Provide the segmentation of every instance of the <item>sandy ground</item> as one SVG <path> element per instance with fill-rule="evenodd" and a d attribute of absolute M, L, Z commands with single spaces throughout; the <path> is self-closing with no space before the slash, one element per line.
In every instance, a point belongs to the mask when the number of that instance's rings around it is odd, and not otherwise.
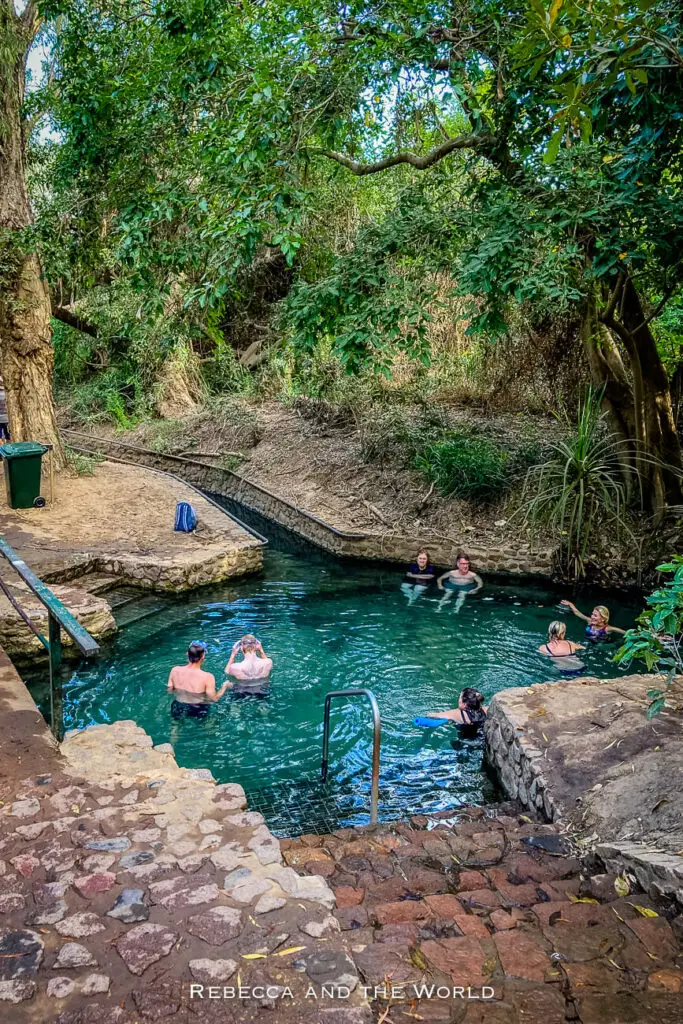
<path fill-rule="evenodd" d="M 91 433 L 174 454 L 195 455 L 203 460 L 222 463 L 227 452 L 240 451 L 246 458 L 238 465 L 228 464 L 234 471 L 341 529 L 375 531 L 386 529 L 405 534 L 441 536 L 455 544 L 467 545 L 467 541 L 495 545 L 519 533 L 519 522 L 511 522 L 506 502 L 478 508 L 466 501 L 441 496 L 418 472 L 406 468 L 390 449 L 382 458 L 368 462 L 363 459 L 361 435 L 354 422 L 321 422 L 295 407 L 286 407 L 275 401 L 249 403 L 236 399 L 234 422 L 199 412 L 181 420 L 144 423 L 134 430 L 121 433 L 101 423 L 93 427 Z M 517 416 L 496 416 L 494 426 L 501 436 L 529 426 L 528 418 L 521 425 Z M 472 420 L 470 410 L 449 410 L 453 422 Z M 553 427 L 544 421 L 535 427 L 548 433 Z"/>
<path fill-rule="evenodd" d="M 108 462 L 96 464 L 94 475 L 65 472 L 55 476 L 54 500 L 44 508 L 12 510 L 8 507 L 4 487 L 0 488 L 0 532 L 37 573 L 48 571 L 72 560 L 75 566 L 83 553 L 138 553 L 142 555 L 168 554 L 171 550 L 181 556 L 222 543 L 242 544 L 249 537 L 244 531 L 195 491 L 180 482 L 140 467 Z M 175 506 L 179 500 L 188 500 L 198 512 L 199 527 L 194 534 L 173 533 Z M 48 499 L 50 493 L 49 476 L 45 475 L 42 492 Z"/>

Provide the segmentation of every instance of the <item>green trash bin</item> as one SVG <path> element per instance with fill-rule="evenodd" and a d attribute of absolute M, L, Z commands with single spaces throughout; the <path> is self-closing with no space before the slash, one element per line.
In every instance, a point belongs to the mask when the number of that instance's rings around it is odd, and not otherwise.
<path fill-rule="evenodd" d="M 16 442 L 0 446 L 0 456 L 3 460 L 8 504 L 12 508 L 20 508 L 43 507 L 46 503 L 44 498 L 40 496 L 41 482 L 41 467 L 43 455 L 50 447 L 37 442 Z"/>

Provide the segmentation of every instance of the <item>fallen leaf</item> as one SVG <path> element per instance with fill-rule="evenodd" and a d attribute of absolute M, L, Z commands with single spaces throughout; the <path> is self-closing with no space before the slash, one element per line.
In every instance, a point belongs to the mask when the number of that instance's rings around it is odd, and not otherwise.
<path fill-rule="evenodd" d="M 533 718 L 543 716 L 547 714 L 547 710 L 545 706 L 541 706 L 529 714 L 528 718 Z"/>
<path fill-rule="evenodd" d="M 542 736 L 545 742 L 549 742 L 547 737 L 545 733 L 542 732 Z"/>
<path fill-rule="evenodd" d="M 79 814 L 80 810 L 80 809 L 79 805 L 75 804 L 71 806 L 71 812 L 75 814 Z"/>
<path fill-rule="evenodd" d="M 623 972 L 626 968 L 622 967 L 613 960 L 609 958 L 607 958 L 609 963 L 617 969 Z"/>
<path fill-rule="evenodd" d="M 262 926 L 255 920 L 253 916 L 249 915 L 249 920 L 252 924 L 258 928 L 262 928 L 264 926 Z"/>
<path fill-rule="evenodd" d="M 296 946 L 294 947 L 290 947 L 286 949 L 280 951 L 275 955 L 280 956 L 285 956 L 285 955 L 301 951 L 307 948 L 304 946 Z"/>
<path fill-rule="evenodd" d="M 264 958 L 267 958 L 267 954 L 252 953 L 250 954 L 242 954 L 242 959 L 252 960 Z"/>
<path fill-rule="evenodd" d="M 628 903 L 642 916 L 648 918 L 657 918 L 659 915 L 653 910 L 649 908 L 639 905 L 632 903 Z"/>
<path fill-rule="evenodd" d="M 612 907 L 613 912 L 614 912 L 618 919 L 622 922 L 624 922 L 624 918 L 618 913 L 614 907 Z"/>
<path fill-rule="evenodd" d="M 650 952 L 646 950 L 648 956 L 652 959 L 656 961 L 658 959 L 655 955 Z"/>
<path fill-rule="evenodd" d="M 427 962 L 425 956 L 419 949 L 415 949 L 410 956 L 411 963 L 420 970 L 427 970 Z"/>
<path fill-rule="evenodd" d="M 588 897 L 577 897 L 571 893 L 567 891 L 567 896 L 572 903 L 584 903 L 598 905 L 598 900 Z"/>
<path fill-rule="evenodd" d="M 528 816 L 524 815 L 519 815 L 519 820 L 525 823 L 531 823 L 531 819 Z"/>
<path fill-rule="evenodd" d="M 630 892 L 630 883 L 626 875 L 622 873 L 614 880 L 614 888 L 618 896 L 623 897 L 627 896 Z"/>

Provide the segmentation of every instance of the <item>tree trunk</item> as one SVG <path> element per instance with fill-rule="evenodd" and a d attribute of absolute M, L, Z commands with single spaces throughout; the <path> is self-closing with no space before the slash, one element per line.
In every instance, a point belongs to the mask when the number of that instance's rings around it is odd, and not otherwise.
<path fill-rule="evenodd" d="M 631 494 L 634 482 L 634 447 L 635 423 L 633 391 L 618 348 L 606 327 L 598 320 L 596 298 L 592 295 L 587 300 L 581 326 L 581 338 L 593 383 L 603 391 L 603 405 L 610 430 L 621 444 L 619 454 L 622 471 L 628 494 Z"/>
<path fill-rule="evenodd" d="M 658 516 L 662 515 L 667 504 L 683 504 L 683 461 L 677 432 L 669 381 L 636 289 L 630 278 L 625 275 L 618 296 L 618 316 L 615 309 L 598 310 L 595 295 L 589 296 L 584 313 L 581 336 L 594 383 L 604 388 L 604 400 L 611 428 L 618 437 L 631 442 L 638 476 L 645 501 Z M 630 380 L 612 334 L 622 341 L 630 363 Z"/>
<path fill-rule="evenodd" d="M 620 314 L 620 324 L 625 330 L 619 332 L 627 348 L 631 362 L 634 384 L 634 403 L 636 414 L 636 439 L 639 449 L 642 477 L 652 486 L 653 506 L 656 511 L 662 511 L 665 502 L 672 504 L 683 504 L 683 460 L 673 409 L 669 380 L 651 331 L 637 291 L 631 279 L 627 278 L 624 285 Z"/>
<path fill-rule="evenodd" d="M 53 445 L 56 467 L 64 466 L 64 453 L 55 417 L 52 389 L 53 355 L 51 340 L 51 302 L 40 261 L 29 237 L 33 218 L 25 181 L 25 142 L 22 118 L 25 82 L 25 65 L 35 28 L 32 18 L 16 16 L 12 3 L 7 4 L 0 0 L 0 49 L 3 55 L 3 66 L 0 70 L 0 364 L 6 392 L 10 428 L 13 440 L 35 440 Z"/>

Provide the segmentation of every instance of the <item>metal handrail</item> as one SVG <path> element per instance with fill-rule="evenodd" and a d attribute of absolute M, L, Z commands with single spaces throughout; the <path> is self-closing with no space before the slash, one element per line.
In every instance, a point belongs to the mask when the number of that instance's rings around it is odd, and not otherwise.
<path fill-rule="evenodd" d="M 367 697 L 371 706 L 373 718 L 373 746 L 372 769 L 371 798 L 370 824 L 377 824 L 378 816 L 380 756 L 381 732 L 381 720 L 378 704 L 373 692 L 366 688 L 352 688 L 335 691 L 331 691 L 326 694 L 324 709 L 323 745 L 321 769 L 322 782 L 326 782 L 328 767 L 330 716 L 331 700 L 336 697 L 361 695 Z"/>
<path fill-rule="evenodd" d="M 93 655 L 101 649 L 96 641 L 41 579 L 35 574 L 7 542 L 0 535 L 0 553 L 48 611 L 48 637 L 43 636 L 3 581 L 0 587 L 24 621 L 48 652 L 50 679 L 50 714 L 52 731 L 59 742 L 63 737 L 63 697 L 61 679 L 57 676 L 62 659 L 61 628 L 69 635 L 82 653 L 87 656 Z"/>

